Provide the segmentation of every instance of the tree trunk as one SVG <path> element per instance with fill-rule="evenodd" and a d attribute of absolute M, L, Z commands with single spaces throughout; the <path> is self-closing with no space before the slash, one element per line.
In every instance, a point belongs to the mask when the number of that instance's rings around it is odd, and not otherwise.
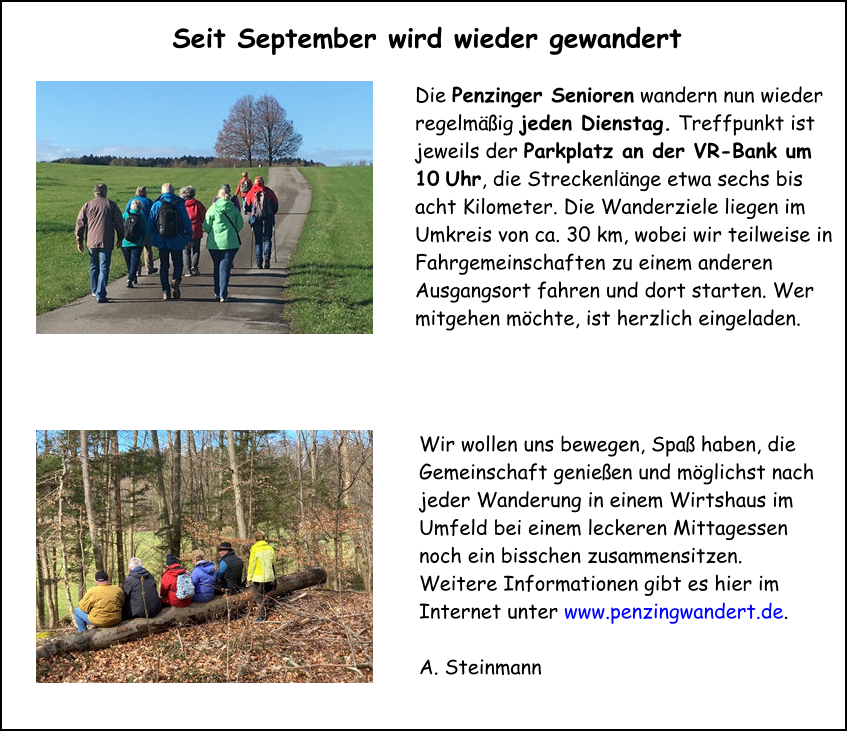
<path fill-rule="evenodd" d="M 117 572 L 119 585 L 123 585 L 125 577 L 124 566 L 125 568 L 123 541 L 122 508 L 122 499 L 120 486 L 121 476 L 118 463 L 119 457 L 118 430 L 115 430 L 113 437 L 113 453 L 114 459 L 113 470 L 113 474 L 115 498 L 115 518 L 116 552 Z"/>
<path fill-rule="evenodd" d="M 37 625 L 38 629 L 44 629 L 46 620 L 45 617 L 45 588 L 38 546 L 40 542 L 37 538 L 37 593 L 36 597 L 37 603 Z"/>
<path fill-rule="evenodd" d="M 155 458 L 157 477 L 157 488 L 160 504 L 160 528 L 163 532 L 164 541 L 166 545 L 171 546 L 171 529 L 167 498 L 165 487 L 161 452 L 159 446 L 158 435 L 156 430 L 150 430 L 153 449 Z"/>
<path fill-rule="evenodd" d="M 94 509 L 91 481 L 90 476 L 88 450 L 88 430 L 80 430 L 81 462 L 84 496 L 92 550 L 93 550 L 96 570 L 104 570 L 103 556 L 97 536 L 98 528 L 97 518 Z"/>
<path fill-rule="evenodd" d="M 54 595 L 47 551 L 43 537 L 38 540 L 38 551 L 41 564 L 41 573 L 47 612 L 47 620 L 49 628 L 58 626 L 58 620 L 56 606 L 54 602 Z"/>
<path fill-rule="evenodd" d="M 78 603 L 82 598 L 87 590 L 86 581 L 86 566 L 83 537 L 84 535 L 84 530 L 81 510 L 78 514 L 79 527 L 78 536 L 80 552 L 78 589 Z"/>
<path fill-rule="evenodd" d="M 311 482 L 317 482 L 317 450 L 316 431 L 312 429 L 311 434 L 310 459 L 311 475 Z"/>
<path fill-rule="evenodd" d="M 171 489 L 173 512 L 172 511 L 173 523 L 171 551 L 175 556 L 180 556 L 181 548 L 181 522 L 182 518 L 181 495 L 181 430 L 174 430 L 172 455 L 173 473 L 173 477 Z"/>
<path fill-rule="evenodd" d="M 227 442 L 233 488 L 235 499 L 235 507 L 238 535 L 242 539 L 247 539 L 247 527 L 245 521 L 242 497 L 239 481 L 238 464 L 237 460 L 233 430 L 227 430 Z"/>
<path fill-rule="evenodd" d="M 130 501 L 130 520 L 128 542 L 128 547 L 131 558 L 135 553 L 134 544 L 135 516 L 136 492 L 136 482 L 135 471 L 138 441 L 138 430 L 133 430 L 133 448 L 130 473 L 130 486 L 131 490 Z"/>
<path fill-rule="evenodd" d="M 123 641 L 146 637 L 149 631 L 161 632 L 183 624 L 193 624 L 212 620 L 230 613 L 242 612 L 251 606 L 254 595 L 249 588 L 243 592 L 226 597 L 221 597 L 205 603 L 193 603 L 183 608 L 166 607 L 153 618 L 128 620 L 114 627 L 94 629 L 81 633 L 57 637 L 36 647 L 36 658 L 45 658 L 68 652 L 101 649 Z M 326 579 L 326 571 L 321 567 L 314 567 L 305 571 L 278 577 L 275 588 L 266 596 L 278 596 L 323 583 Z"/>
<path fill-rule="evenodd" d="M 59 476 L 58 501 L 58 511 L 59 539 L 61 548 L 62 570 L 62 578 L 64 585 L 70 615 L 73 617 L 74 609 L 71 593 L 68 573 L 67 556 L 64 534 L 63 501 L 64 501 L 64 480 L 68 470 L 67 459 L 67 445 L 63 444 L 61 450 L 62 470 Z"/>

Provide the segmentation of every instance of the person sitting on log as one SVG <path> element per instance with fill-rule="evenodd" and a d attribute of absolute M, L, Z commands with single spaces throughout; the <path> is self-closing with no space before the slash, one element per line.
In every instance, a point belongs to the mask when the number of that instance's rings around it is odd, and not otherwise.
<path fill-rule="evenodd" d="M 156 616 L 162 607 L 162 603 L 156 588 L 155 579 L 147 569 L 143 567 L 141 559 L 137 557 L 131 557 L 128 564 L 129 572 L 124 583 L 123 590 L 126 597 L 123 608 L 123 619 L 150 617 Z"/>
<path fill-rule="evenodd" d="M 120 587 L 111 585 L 109 581 L 107 572 L 100 570 L 95 573 L 95 586 L 88 590 L 80 601 L 74 612 L 78 632 L 86 632 L 86 623 L 95 627 L 110 627 L 120 623 L 124 601 L 124 592 Z"/>
<path fill-rule="evenodd" d="M 167 554 L 166 559 L 167 569 L 161 578 L 160 595 L 163 604 L 174 607 L 185 607 L 191 604 L 194 594 L 194 586 L 190 576 L 180 564 L 178 558 L 172 554 Z"/>
<path fill-rule="evenodd" d="M 204 553 L 201 549 L 197 549 L 192 552 L 192 556 L 195 566 L 192 572 L 191 577 L 195 589 L 194 598 L 194 602 L 206 602 L 214 599 L 215 581 L 215 567 L 212 562 L 204 559 Z"/>
<path fill-rule="evenodd" d="M 218 595 L 239 593 L 243 588 L 243 560 L 235 554 L 231 543 L 225 540 L 218 546 L 219 566 L 216 575 L 216 583 L 215 594 Z"/>

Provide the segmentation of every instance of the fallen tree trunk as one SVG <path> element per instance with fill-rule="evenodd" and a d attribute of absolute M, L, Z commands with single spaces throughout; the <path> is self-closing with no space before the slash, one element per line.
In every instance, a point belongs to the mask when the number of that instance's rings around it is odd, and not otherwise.
<path fill-rule="evenodd" d="M 224 616 L 229 612 L 235 614 L 243 611 L 250 606 L 254 597 L 252 589 L 249 585 L 246 590 L 238 594 L 220 597 L 204 603 L 193 603 L 183 608 L 165 607 L 155 617 L 129 620 L 113 627 L 89 629 L 85 632 L 55 638 L 36 647 L 36 658 L 45 658 L 64 653 L 101 649 L 114 644 L 147 636 L 149 632 L 156 633 L 166 631 L 175 626 L 205 622 Z M 273 590 L 267 593 L 268 597 L 278 596 L 326 582 L 326 572 L 321 566 L 279 577 Z"/>

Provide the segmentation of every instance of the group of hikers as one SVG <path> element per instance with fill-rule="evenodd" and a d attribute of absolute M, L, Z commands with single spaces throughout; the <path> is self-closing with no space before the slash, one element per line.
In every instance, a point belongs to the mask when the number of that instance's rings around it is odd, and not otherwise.
<path fill-rule="evenodd" d="M 191 552 L 194 568 L 190 574 L 181 565 L 178 557 L 171 553 L 166 556 L 166 568 L 157 591 L 155 578 L 142 564 L 141 558 L 131 557 L 128 563 L 129 572 L 122 587 L 111 585 L 106 571 L 100 570 L 95 573 L 95 585 L 85 593 L 74 612 L 78 632 L 85 632 L 88 627 L 110 627 L 118 624 L 123 620 L 155 616 L 164 606 L 185 607 L 194 602 L 207 602 L 220 595 L 238 593 L 246 588 L 243 577 L 244 561 L 236 555 L 230 542 L 224 541 L 217 548 L 219 560 L 217 570 L 211 561 L 205 559 L 204 551 L 198 549 Z M 266 596 L 276 585 L 273 548 L 267 543 L 265 532 L 255 531 L 248 563 L 246 581 L 253 586 L 259 609 L 257 621 L 264 621 L 266 616 Z"/>
<path fill-rule="evenodd" d="M 269 269 L 275 218 L 280 206 L 276 194 L 266 186 L 262 175 L 251 181 L 245 170 L 233 194 L 229 184 L 223 183 L 208 209 L 197 199 L 195 186 L 184 186 L 177 197 L 170 182 L 161 185 L 161 195 L 154 201 L 148 198 L 146 186 L 137 187 L 135 196 L 128 201 L 123 215 L 116 203 L 107 198 L 108 189 L 105 183 L 98 183 L 94 189 L 94 198 L 83 205 L 76 222 L 76 246 L 81 253 L 87 247 L 90 258 L 90 292 L 99 304 L 108 302 L 106 291 L 115 236 L 124 255 L 129 274 L 126 287 L 137 287 L 143 252 L 147 274 L 155 274 L 152 247 L 160 249 L 159 270 L 164 300 L 180 299 L 180 285 L 184 272 L 186 277 L 200 275 L 200 244 L 203 234 L 207 234 L 206 247 L 213 261 L 214 291 L 215 299 L 225 303 L 229 300 L 228 286 L 234 258 L 241 245 L 239 233 L 244 225 L 243 214 L 248 214 L 253 233 L 255 258 L 258 268 Z M 174 271 L 170 277 L 171 262 Z"/>

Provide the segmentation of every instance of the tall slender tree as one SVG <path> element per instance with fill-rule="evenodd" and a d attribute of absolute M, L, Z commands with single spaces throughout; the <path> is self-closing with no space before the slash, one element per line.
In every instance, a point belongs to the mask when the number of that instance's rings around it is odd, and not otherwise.
<path fill-rule="evenodd" d="M 240 538 L 247 539 L 247 526 L 245 520 L 241 487 L 239 477 L 239 467 L 236 452 L 236 448 L 233 430 L 227 430 L 227 444 L 235 503 L 235 508 L 238 534 Z"/>
<path fill-rule="evenodd" d="M 94 554 L 96 570 L 105 570 L 104 561 L 98 537 L 99 524 L 97 515 L 94 509 L 94 504 L 88 450 L 88 430 L 80 430 L 80 455 L 85 504 L 92 550 Z"/>
<path fill-rule="evenodd" d="M 157 477 L 157 488 L 160 506 L 160 528 L 163 532 L 164 541 L 170 551 L 172 543 L 172 534 L 167 495 L 165 486 L 161 451 L 160 450 L 157 430 L 150 430 L 151 440 L 154 454 Z"/>

